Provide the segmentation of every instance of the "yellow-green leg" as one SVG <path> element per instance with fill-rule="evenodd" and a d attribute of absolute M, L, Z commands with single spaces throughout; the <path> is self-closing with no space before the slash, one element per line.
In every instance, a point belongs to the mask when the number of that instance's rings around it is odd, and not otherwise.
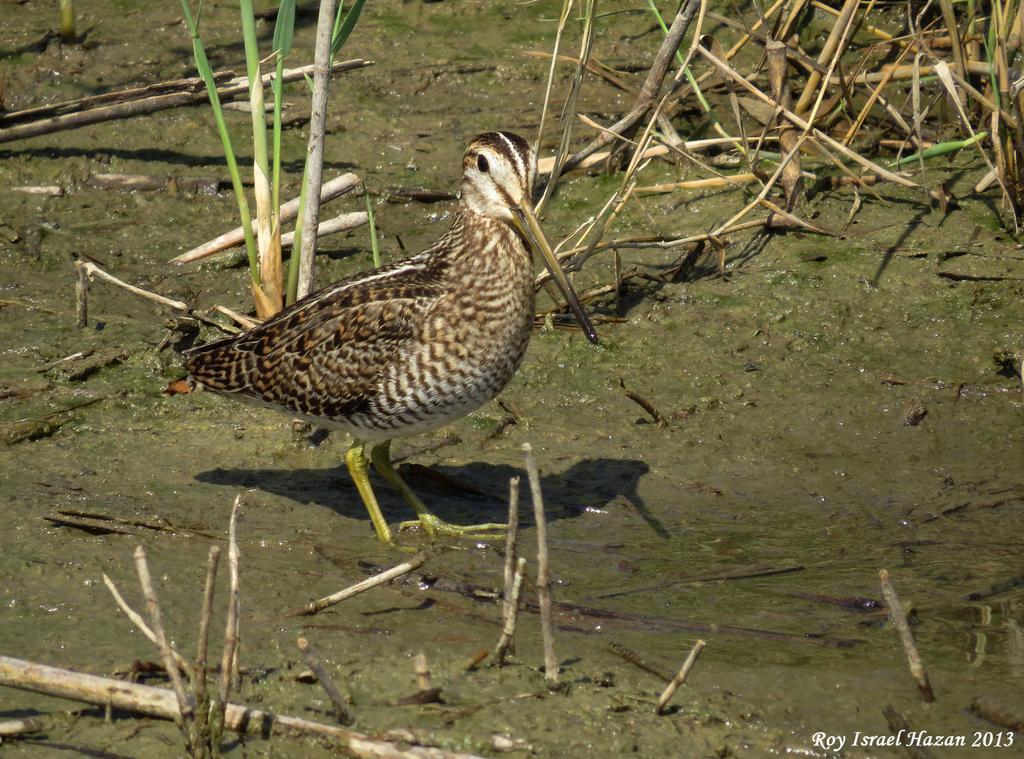
<path fill-rule="evenodd" d="M 423 502 L 400 477 L 394 468 L 390 459 L 390 440 L 377 444 L 371 452 L 371 459 L 377 472 L 396 488 L 403 498 L 417 513 L 418 519 L 410 522 L 404 522 L 399 525 L 400 530 L 419 526 L 432 537 L 442 535 L 472 539 L 490 537 L 507 529 L 507 525 L 499 523 L 488 523 L 476 525 L 456 525 L 445 522 L 429 510 Z"/>
<path fill-rule="evenodd" d="M 352 445 L 345 454 L 345 461 L 351 477 L 356 486 L 370 517 L 378 538 L 385 544 L 394 545 L 392 533 L 383 516 L 370 484 L 368 474 L 368 464 L 364 450 L 365 444 L 360 441 L 353 441 Z"/>

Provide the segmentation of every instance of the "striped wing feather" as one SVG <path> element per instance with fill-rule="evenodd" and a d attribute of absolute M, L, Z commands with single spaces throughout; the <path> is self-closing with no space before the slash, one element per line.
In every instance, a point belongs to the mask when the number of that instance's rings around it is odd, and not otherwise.
<path fill-rule="evenodd" d="M 378 271 L 362 274 L 319 291 L 244 334 L 196 348 L 187 355 L 186 368 L 195 380 L 211 390 L 241 396 L 312 416 L 341 418 L 366 409 L 384 375 L 418 333 L 418 329 L 443 292 L 443 263 L 428 252 Z"/>

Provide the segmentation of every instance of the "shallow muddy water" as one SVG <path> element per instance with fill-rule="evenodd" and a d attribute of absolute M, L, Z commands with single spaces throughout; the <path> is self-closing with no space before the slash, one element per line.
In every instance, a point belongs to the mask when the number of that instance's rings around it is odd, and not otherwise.
<path fill-rule="evenodd" d="M 813 196 L 804 215 L 840 236 L 735 236 L 725 254 L 725 277 L 707 255 L 679 282 L 632 278 L 621 294 L 590 302 L 603 342 L 594 348 L 574 329 L 537 328 L 524 365 L 501 399 L 439 432 L 395 442 L 410 483 L 440 515 L 454 522 L 502 520 L 509 476 L 523 473 L 521 445 L 529 441 L 539 457 L 549 523 L 561 688 L 545 688 L 537 614 L 524 610 L 511 665 L 463 670 L 468 659 L 499 637 L 500 608 L 478 591 L 501 585 L 502 545 L 445 545 L 410 582 L 376 589 L 308 619 L 287 612 L 407 556 L 379 545 L 342 463 L 344 435 L 298 435 L 287 417 L 206 394 L 167 398 L 160 391 L 180 370 L 180 348 L 216 335 L 178 323 L 169 311 L 97 282 L 92 288 L 90 325 L 75 328 L 73 259 L 87 256 L 120 278 L 203 307 L 250 308 L 240 257 L 177 269 L 167 260 L 236 224 L 234 197 L 181 192 L 119 193 L 90 186 L 90 174 L 112 172 L 226 178 L 208 110 L 194 107 L 0 145 L 2 184 L 62 184 L 68 191 L 56 199 L 6 192 L 0 202 L 0 430 L 0 483 L 6 528 L 0 532 L 0 654 L 106 675 L 159 655 L 116 608 L 100 578 L 106 572 L 139 607 L 131 551 L 145 545 L 169 629 L 180 648 L 192 650 L 207 548 L 224 544 L 231 503 L 241 493 L 242 685 L 236 701 L 331 723 L 331 706 L 317 686 L 300 682 L 299 633 L 314 641 L 332 674 L 351 691 L 360 732 L 407 728 L 444 748 L 493 756 L 493 735 L 507 736 L 538 756 L 692 756 L 833 755 L 825 740 L 845 738 L 845 756 L 888 755 L 854 737 L 891 735 L 883 709 L 893 705 L 917 731 L 966 739 L 969 748 L 933 749 L 936 756 L 1021 755 L 1020 747 L 970 749 L 976 735 L 1009 735 L 968 709 L 976 697 L 1024 712 L 1022 392 L 1018 376 L 1024 336 L 1024 254 L 993 219 L 998 196 L 969 197 L 985 166 L 969 162 L 935 171 L 963 201 L 947 215 L 892 187 L 876 187 L 847 227 L 853 196 L 846 191 Z M 337 79 L 332 92 L 326 175 L 353 170 L 376 192 L 394 186 L 456 189 L 463 146 L 478 132 L 498 128 L 535 136 L 548 64 L 521 52 L 551 49 L 558 6 L 449 2 L 371 3 L 343 54 L 377 63 Z M 99 3 L 83 11 L 84 46 L 39 45 L 50 17 L 29 5 L 3 5 L 0 38 L 8 110 L 192 73 L 189 42 L 176 5 Z M 173 725 L 121 716 L 110 726 L 97 719 L 57 721 L 42 738 L 3 744 L 5 756 L 177 756 L 181 748 Z M 750 200 L 740 189 L 704 196 L 652 196 L 628 206 L 612 235 L 688 235 L 710 230 Z M 387 261 L 429 245 L 446 228 L 452 205 L 376 202 Z M 565 180 L 544 221 L 550 238 L 560 239 L 603 205 L 619 178 L 575 175 Z M 644 15 L 624 14 L 600 26 L 594 55 L 614 67 L 648 63 L 659 40 Z M 878 570 L 885 567 L 908 610 L 937 701 L 922 705 L 897 636 L 881 607 Z M 653 713 L 664 682 L 613 653 L 624 646 L 662 670 L 674 671 L 699 637 L 708 645 L 665 717 Z M 231 4 L 207 4 L 203 22 L 214 67 L 243 68 Z M 321 243 L 323 283 L 370 266 L 366 228 Z M 593 79 L 584 88 L 578 109 L 604 121 L 628 108 L 633 98 Z M 279 738 L 234 744 L 231 755 L 327 756 L 320 744 Z M 70 703 L 0 688 L 0 719 L 66 710 Z M 415 690 L 412 656 L 425 652 L 443 704 L 394 706 Z M 621 248 L 622 265 L 655 276 L 674 264 L 681 251 Z M 133 521 L 120 532 L 82 530 L 47 520 L 65 510 Z M 580 289 L 614 280 L 611 254 L 592 258 L 576 280 Z M 293 195 L 306 132 L 298 127 L 284 133 Z M 695 176 L 668 164 L 653 164 L 641 177 L 650 184 Z M 411 516 L 397 495 L 376 484 L 390 522 Z M 303 15 L 297 51 L 309 51 L 315 19 Z M 664 428 L 624 393 L 622 385 L 660 411 Z M 533 519 L 526 519 L 521 551 L 533 561 Z M 287 98 L 300 113 L 306 98 L 297 84 Z M 234 133 L 244 135 L 250 117 L 232 113 Z M 562 98 L 572 69 L 565 66 L 554 90 Z M 362 197 L 335 202 L 359 211 Z"/>

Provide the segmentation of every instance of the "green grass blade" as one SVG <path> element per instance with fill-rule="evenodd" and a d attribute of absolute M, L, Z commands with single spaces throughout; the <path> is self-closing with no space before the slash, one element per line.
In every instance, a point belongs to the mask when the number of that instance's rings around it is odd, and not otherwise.
<path fill-rule="evenodd" d="M 987 138 L 989 132 L 983 131 L 963 140 L 942 142 L 924 150 L 903 157 L 890 163 L 891 166 L 895 167 L 925 159 L 955 153 Z"/>
<path fill-rule="evenodd" d="M 359 19 L 366 0 L 356 0 L 353 4 L 345 16 L 343 21 L 339 21 L 341 17 L 343 3 L 339 4 L 338 14 L 336 18 L 334 31 L 332 36 L 331 49 L 331 62 L 347 40 Z"/>
<path fill-rule="evenodd" d="M 181 0 L 185 20 L 192 38 L 194 56 L 197 69 L 206 86 L 214 118 L 223 148 L 237 202 L 246 245 L 252 281 L 260 285 L 257 250 L 251 222 L 251 216 L 239 172 L 235 155 L 214 79 L 213 72 L 205 52 L 205 48 L 198 33 L 198 28 L 190 12 L 187 0 Z"/>
<path fill-rule="evenodd" d="M 301 185 L 300 197 L 294 232 L 294 236 L 289 263 L 286 287 L 285 302 L 286 306 L 293 304 L 297 298 L 298 277 L 302 236 L 302 222 L 306 200 L 306 195 L 308 164 L 308 160 L 305 164 Z"/>
<path fill-rule="evenodd" d="M 279 6 L 274 32 L 273 45 L 276 58 L 275 65 L 275 75 L 272 81 L 272 90 L 274 99 L 272 145 L 272 206 L 275 210 L 280 208 L 281 165 L 281 117 L 283 106 L 283 84 L 282 79 L 285 60 L 291 49 L 294 32 L 295 8 L 295 0 L 282 0 Z"/>

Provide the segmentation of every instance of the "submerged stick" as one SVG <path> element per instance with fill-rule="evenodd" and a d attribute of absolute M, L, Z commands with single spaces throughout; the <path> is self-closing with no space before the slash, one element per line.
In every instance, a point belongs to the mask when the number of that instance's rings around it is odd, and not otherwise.
<path fill-rule="evenodd" d="M 347 726 L 353 724 L 355 720 L 353 715 L 346 705 L 346 698 L 340 691 L 322 664 L 313 645 L 305 637 L 300 635 L 296 641 L 305 663 L 313 672 L 319 683 L 334 705 L 336 716 L 340 724 Z"/>
<path fill-rule="evenodd" d="M 423 565 L 427 557 L 426 553 L 421 552 L 417 554 L 408 561 L 335 593 L 312 602 L 303 607 L 290 612 L 288 616 L 306 616 L 315 614 L 340 602 L 370 589 L 386 583 Z"/>
<path fill-rule="evenodd" d="M 103 706 L 110 705 L 115 708 L 172 720 L 180 714 L 174 694 L 167 689 L 85 674 L 0 655 L 0 685 Z M 242 705 L 227 703 L 224 726 L 235 732 L 269 737 L 289 731 L 336 740 L 355 757 L 387 757 L 397 759 L 475 759 L 474 755 L 450 753 L 439 749 L 415 746 L 404 747 L 357 732 L 288 715 L 277 715 Z"/>
<path fill-rule="evenodd" d="M 698 657 L 706 644 L 702 639 L 696 642 L 692 648 L 687 658 L 678 672 L 664 690 L 659 699 L 655 708 L 656 714 L 662 715 L 669 701 L 680 686 L 684 684 Z"/>
<path fill-rule="evenodd" d="M 879 575 L 882 590 L 886 603 L 889 608 L 889 615 L 898 633 L 906 655 L 911 673 L 916 680 L 921 699 L 927 703 L 934 702 L 935 697 L 907 620 L 895 590 L 890 581 L 887 570 L 881 568 Z"/>
<path fill-rule="evenodd" d="M 187 91 L 167 93 L 59 115 L 0 129 L 0 143 L 76 128 L 97 123 L 128 118 L 174 108 L 204 103 L 209 99 L 206 91 L 203 87 L 189 85 Z M 247 77 L 238 77 L 217 88 L 220 98 L 226 98 L 244 94 L 249 90 Z M 372 61 L 357 59 L 333 64 L 332 73 L 373 65 Z M 313 70 L 313 65 L 287 70 L 282 77 L 283 82 L 301 80 Z M 273 75 L 268 73 L 262 76 L 264 86 L 268 85 Z M 8 114 L 9 119 L 16 114 Z"/>
<path fill-rule="evenodd" d="M 551 582 L 548 549 L 546 535 L 546 524 L 538 468 L 529 443 L 523 444 L 536 524 L 538 549 L 538 563 L 537 586 L 545 664 L 545 680 L 551 685 L 556 684 L 558 680 L 557 663 L 554 647 L 550 587 Z"/>
<path fill-rule="evenodd" d="M 644 671 L 661 679 L 666 682 L 670 682 L 674 677 L 673 673 L 658 666 L 650 663 L 645 660 L 636 652 L 618 643 L 612 642 L 605 649 Z"/>
<path fill-rule="evenodd" d="M 514 638 L 521 590 L 526 570 L 526 559 L 522 557 L 517 559 L 516 568 L 513 579 L 509 602 L 506 608 L 503 627 L 499 640 L 494 649 L 494 657 L 500 667 L 503 663 L 506 655 Z"/>

